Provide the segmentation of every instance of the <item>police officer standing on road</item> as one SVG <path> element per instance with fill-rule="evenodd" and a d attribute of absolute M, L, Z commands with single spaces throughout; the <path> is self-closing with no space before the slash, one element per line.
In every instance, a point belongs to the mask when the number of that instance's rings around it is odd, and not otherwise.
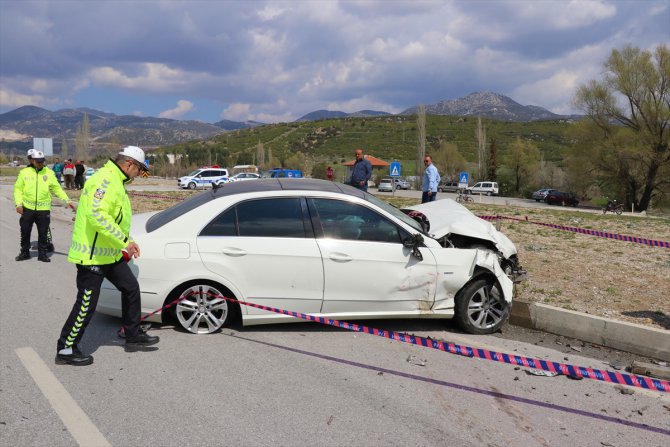
<path fill-rule="evenodd" d="M 38 235 L 38 260 L 44 262 L 51 262 L 47 254 L 49 250 L 49 245 L 53 246 L 48 237 L 50 221 L 50 214 L 52 198 L 52 193 L 65 202 L 74 210 L 74 206 L 59 184 L 53 172 L 44 165 L 45 161 L 44 154 L 40 151 L 31 150 L 27 152 L 31 163 L 19 172 L 14 187 L 14 199 L 16 210 L 20 215 L 21 246 L 19 255 L 14 260 L 19 261 L 30 259 L 30 240 L 33 224 L 37 225 Z"/>
<path fill-rule="evenodd" d="M 362 149 L 356 149 L 355 154 L 356 159 L 353 166 L 350 185 L 367 192 L 368 185 L 368 181 L 371 177 L 372 171 L 372 167 L 370 162 L 364 158 Z"/>
<path fill-rule="evenodd" d="M 123 250 L 132 258 L 140 257 L 140 247 L 129 237 L 132 211 L 125 184 L 149 169 L 144 163 L 144 150 L 135 146 L 126 146 L 114 161 L 110 160 L 85 183 L 76 215 L 71 246 L 67 260 L 76 264 L 77 272 L 76 282 L 78 291 L 74 305 L 62 329 L 57 345 L 56 364 L 66 364 L 80 366 L 93 364 L 93 356 L 82 354 L 78 346 L 96 308 L 103 279 L 108 279 L 121 293 L 123 326 L 126 339 L 125 349 L 130 352 L 139 351 L 159 342 L 159 337 L 140 332 L 141 300 L 139 284 L 125 260 Z"/>

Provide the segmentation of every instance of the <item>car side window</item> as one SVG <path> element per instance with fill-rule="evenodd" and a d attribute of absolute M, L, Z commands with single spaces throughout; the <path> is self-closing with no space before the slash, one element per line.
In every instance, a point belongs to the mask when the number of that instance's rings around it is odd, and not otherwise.
<path fill-rule="evenodd" d="M 366 241 L 400 243 L 401 239 L 400 229 L 395 224 L 379 214 L 361 205 L 345 201 L 326 199 L 312 199 L 312 203 L 318 215 L 323 233 L 323 237 L 336 239 Z"/>
<path fill-rule="evenodd" d="M 241 203 L 219 215 L 202 230 L 201 236 L 227 236 L 305 238 L 306 234 L 302 206 L 300 198 L 273 198 L 267 199 L 252 200 Z"/>

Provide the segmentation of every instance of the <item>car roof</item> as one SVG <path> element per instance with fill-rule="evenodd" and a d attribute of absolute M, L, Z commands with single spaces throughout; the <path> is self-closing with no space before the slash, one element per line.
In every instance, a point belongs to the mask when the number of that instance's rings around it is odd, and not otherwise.
<path fill-rule="evenodd" d="M 327 192 L 342 193 L 362 198 L 366 195 L 363 191 L 345 184 L 326 180 L 313 179 L 277 178 L 265 178 L 252 182 L 236 182 L 227 184 L 224 186 L 210 191 L 214 198 L 244 193 L 289 190 L 323 191 Z"/>

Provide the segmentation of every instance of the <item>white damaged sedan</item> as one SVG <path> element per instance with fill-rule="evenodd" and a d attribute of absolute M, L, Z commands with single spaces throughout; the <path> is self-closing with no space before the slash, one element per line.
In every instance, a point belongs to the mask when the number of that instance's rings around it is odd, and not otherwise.
<path fill-rule="evenodd" d="M 243 325 L 300 321 L 292 317 L 237 304 L 223 297 L 293 311 L 342 320 L 384 318 L 455 318 L 468 333 L 485 334 L 497 331 L 509 316 L 515 281 L 523 274 L 517 263 L 515 246 L 491 225 L 450 200 L 441 200 L 402 211 L 367 193 L 337 182 L 306 179 L 263 179 L 252 182 L 237 182 L 196 195 L 161 212 L 136 215 L 130 233 L 142 249 L 142 257 L 131 261 L 131 267 L 139 281 L 142 298 L 142 310 L 145 315 L 178 299 L 178 304 L 147 319 L 156 322 L 175 322 L 191 333 L 212 333 L 241 317 Z M 98 305 L 98 312 L 117 316 L 121 314 L 120 293 L 105 280 Z"/>

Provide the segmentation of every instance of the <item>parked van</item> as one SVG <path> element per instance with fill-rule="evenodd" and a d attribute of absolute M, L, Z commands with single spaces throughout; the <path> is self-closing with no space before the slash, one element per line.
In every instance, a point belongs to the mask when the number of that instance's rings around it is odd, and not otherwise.
<path fill-rule="evenodd" d="M 473 186 L 466 189 L 467 194 L 485 194 L 489 196 L 494 195 L 498 195 L 499 191 L 498 183 L 494 182 L 478 182 Z"/>

